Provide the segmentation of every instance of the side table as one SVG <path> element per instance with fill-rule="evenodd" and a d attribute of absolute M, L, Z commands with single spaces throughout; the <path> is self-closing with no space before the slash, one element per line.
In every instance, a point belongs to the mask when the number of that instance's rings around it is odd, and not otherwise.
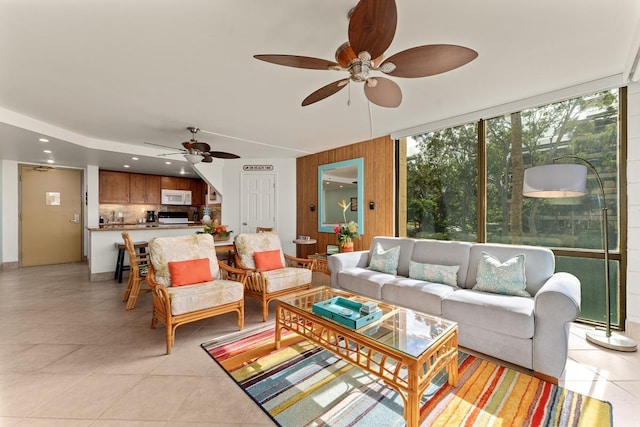
<path fill-rule="evenodd" d="M 297 245 L 296 256 L 298 257 L 302 257 L 301 252 L 301 245 L 314 245 L 317 243 L 317 239 L 294 239 L 293 242 Z"/>

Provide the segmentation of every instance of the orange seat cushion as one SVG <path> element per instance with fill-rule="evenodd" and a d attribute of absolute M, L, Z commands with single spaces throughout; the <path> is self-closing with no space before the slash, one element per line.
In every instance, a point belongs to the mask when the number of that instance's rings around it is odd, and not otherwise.
<path fill-rule="evenodd" d="M 272 251 L 254 252 L 254 258 L 255 264 L 257 269 L 264 271 L 268 271 L 277 269 L 284 268 L 281 257 L 281 250 L 270 250 Z"/>
<path fill-rule="evenodd" d="M 175 287 L 180 286 L 212 281 L 213 279 L 210 268 L 210 260 L 207 258 L 198 259 L 182 261 L 168 262 L 171 278 L 171 285 Z"/>

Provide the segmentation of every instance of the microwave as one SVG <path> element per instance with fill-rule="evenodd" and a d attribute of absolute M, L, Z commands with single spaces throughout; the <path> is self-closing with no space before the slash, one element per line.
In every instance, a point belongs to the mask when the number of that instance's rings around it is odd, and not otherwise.
<path fill-rule="evenodd" d="M 187 190 L 179 190 L 161 189 L 161 204 L 166 205 L 191 205 L 192 201 L 192 195 L 191 191 Z"/>

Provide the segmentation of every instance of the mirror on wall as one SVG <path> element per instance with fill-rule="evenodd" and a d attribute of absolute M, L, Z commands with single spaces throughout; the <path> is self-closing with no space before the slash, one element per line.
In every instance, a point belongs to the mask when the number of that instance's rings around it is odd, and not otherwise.
<path fill-rule="evenodd" d="M 358 222 L 358 234 L 364 234 L 363 195 L 364 191 L 363 172 L 364 164 L 363 157 L 339 162 L 318 166 L 318 231 L 333 233 L 335 225 L 342 223 L 352 221 Z M 343 199 L 350 204 L 345 213 L 339 204 Z"/>

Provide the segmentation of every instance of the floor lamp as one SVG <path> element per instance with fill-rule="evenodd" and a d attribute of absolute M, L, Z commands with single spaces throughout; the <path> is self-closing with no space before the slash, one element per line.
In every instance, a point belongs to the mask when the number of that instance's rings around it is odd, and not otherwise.
<path fill-rule="evenodd" d="M 553 159 L 554 164 L 532 167 L 524 171 L 523 195 L 528 197 L 545 198 L 561 198 L 582 196 L 586 195 L 586 187 L 587 167 L 579 164 L 556 164 L 556 160 L 567 159 L 574 159 L 583 162 L 595 173 L 601 194 L 602 204 L 602 232 L 604 255 L 605 287 L 606 317 L 606 331 L 595 330 L 587 332 L 586 339 L 593 344 L 613 350 L 630 352 L 638 350 L 635 341 L 627 337 L 611 332 L 610 284 L 609 265 L 608 219 L 606 199 L 602 181 L 598 172 L 592 163 L 581 157 L 573 155 L 567 155 Z"/>

